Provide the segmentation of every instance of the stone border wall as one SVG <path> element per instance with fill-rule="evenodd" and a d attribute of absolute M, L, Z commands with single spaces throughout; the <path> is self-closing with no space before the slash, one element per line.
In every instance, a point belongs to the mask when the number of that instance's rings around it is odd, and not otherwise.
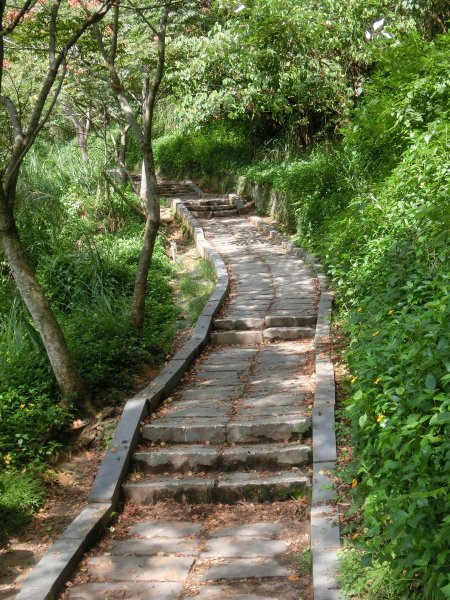
<path fill-rule="evenodd" d="M 72 574 L 85 551 L 98 540 L 104 528 L 110 521 L 111 515 L 116 509 L 119 501 L 122 483 L 127 473 L 134 449 L 138 441 L 141 421 L 158 408 L 162 402 L 176 386 L 193 360 L 208 341 L 213 319 L 225 299 L 229 285 L 227 270 L 220 256 L 205 239 L 203 231 L 198 222 L 189 212 L 178 199 L 171 199 L 170 204 L 176 215 L 189 230 L 195 241 L 199 254 L 213 264 L 217 277 L 217 284 L 197 322 L 190 340 L 179 350 L 155 379 L 126 403 L 109 448 L 106 452 L 88 496 L 88 504 L 53 543 L 23 583 L 21 590 L 16 597 L 17 600 L 52 600 Z"/>
<path fill-rule="evenodd" d="M 315 364 L 316 380 L 312 415 L 313 441 L 313 468 L 311 522 L 311 546 L 313 566 L 313 588 L 314 600 L 341 600 L 342 597 L 338 589 L 335 575 L 338 564 L 338 553 L 340 546 L 339 516 L 337 506 L 332 502 L 335 498 L 334 484 L 331 475 L 336 466 L 335 405 L 335 388 L 334 367 L 325 345 L 329 337 L 333 297 L 318 259 L 292 244 L 260 217 L 251 216 L 247 219 L 262 231 L 271 240 L 282 247 L 286 252 L 302 259 L 315 274 L 319 282 L 320 294 L 315 339 Z"/>

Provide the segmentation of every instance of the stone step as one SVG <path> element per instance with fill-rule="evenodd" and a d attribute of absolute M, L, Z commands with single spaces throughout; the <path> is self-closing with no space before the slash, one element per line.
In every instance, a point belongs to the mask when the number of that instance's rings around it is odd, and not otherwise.
<path fill-rule="evenodd" d="M 142 435 L 144 439 L 154 443 L 191 444 L 198 444 L 208 441 L 212 444 L 233 443 L 243 444 L 296 440 L 310 430 L 311 422 L 310 417 L 276 417 L 270 416 L 268 417 L 255 417 L 251 420 L 233 420 L 210 418 L 187 419 L 166 418 L 156 420 L 149 424 L 144 425 L 142 429 Z"/>
<path fill-rule="evenodd" d="M 266 469 L 271 469 L 302 465 L 310 461 L 311 447 L 297 443 L 284 444 L 274 443 L 270 444 L 254 444 L 228 447 L 222 450 L 216 447 L 207 446 L 198 444 L 189 446 L 179 445 L 160 448 L 155 446 L 147 451 L 135 452 L 133 458 L 133 464 L 136 469 L 143 472 L 161 473 L 168 472 L 197 472 L 223 468 L 228 471 L 243 467 L 262 467 Z"/>
<path fill-rule="evenodd" d="M 228 211 L 213 211 L 205 212 L 191 211 L 191 214 L 196 218 L 216 218 L 223 217 L 238 216 L 238 211 L 235 209 Z"/>
<path fill-rule="evenodd" d="M 315 334 L 315 329 L 311 327 L 268 327 L 270 328 L 254 330 L 253 329 L 241 330 L 225 330 L 213 331 L 211 334 L 211 343 L 217 345 L 243 345 L 260 344 L 265 341 L 284 340 L 296 340 L 312 338 Z M 237 321 L 244 323 L 247 319 L 238 319 Z"/>
<path fill-rule="evenodd" d="M 172 476 L 162 476 L 146 481 L 124 483 L 123 489 L 126 501 L 138 504 L 149 504 L 162 500 L 173 499 L 180 502 L 199 503 L 210 503 L 214 502 L 233 503 L 241 500 L 258 501 L 285 500 L 305 494 L 311 484 L 309 478 L 300 472 L 283 471 L 276 473 L 266 473 L 262 474 L 245 472 L 238 472 L 217 476 L 189 476 L 177 479 Z"/>
<path fill-rule="evenodd" d="M 212 212 L 214 213 L 219 212 L 223 212 L 232 213 L 237 210 L 234 206 L 226 205 L 219 205 L 201 206 L 196 203 L 198 202 L 185 202 L 184 205 L 189 211 L 194 211 L 200 214 Z"/>
<path fill-rule="evenodd" d="M 264 318 L 232 318 L 214 319 L 214 326 L 215 330 L 234 331 L 259 330 L 267 328 L 281 328 L 308 327 L 314 327 L 316 322 L 316 316 L 313 315 L 309 316 L 268 316 Z"/>
<path fill-rule="evenodd" d="M 191 202 L 185 202 L 185 204 L 190 206 L 203 208 L 204 207 L 208 208 L 209 207 L 222 206 L 235 208 L 234 203 L 226 199 L 220 199 L 201 199 L 195 200 Z"/>

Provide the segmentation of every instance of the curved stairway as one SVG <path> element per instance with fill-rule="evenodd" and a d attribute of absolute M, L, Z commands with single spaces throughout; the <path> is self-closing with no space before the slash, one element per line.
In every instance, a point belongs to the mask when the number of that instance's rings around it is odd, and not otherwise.
<path fill-rule="evenodd" d="M 215 322 L 210 344 L 158 412 L 142 425 L 141 442 L 133 457 L 133 467 L 122 489 L 131 513 L 140 515 L 125 530 L 123 539 L 106 541 L 108 552 L 88 558 L 86 566 L 90 581 L 71 590 L 70 600 L 91 600 L 104 597 L 119 598 L 178 599 L 297 600 L 308 585 L 309 578 L 297 575 L 298 554 L 309 547 L 309 521 L 303 522 L 295 514 L 306 514 L 311 476 L 311 404 L 313 391 L 314 337 L 317 307 L 316 282 L 301 260 L 273 245 L 245 219 L 223 210 L 225 199 L 204 199 L 197 189 L 169 185 L 163 191 L 182 199 L 191 211 L 211 218 L 200 218 L 205 234 L 226 261 L 231 279 L 230 299 Z M 227 514 L 227 527 L 222 513 Z"/>

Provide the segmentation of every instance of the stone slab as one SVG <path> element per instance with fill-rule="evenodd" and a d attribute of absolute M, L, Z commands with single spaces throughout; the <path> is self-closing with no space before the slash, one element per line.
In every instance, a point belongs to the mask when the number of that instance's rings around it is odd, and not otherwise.
<path fill-rule="evenodd" d="M 109 449 L 106 452 L 88 496 L 88 502 L 110 503 L 114 506 L 119 498 L 121 482 L 127 471 L 133 449 L 138 439 L 140 422 L 148 415 L 146 398 L 138 400 L 132 399 L 126 403 Z"/>
<path fill-rule="evenodd" d="M 172 408 L 166 418 L 172 419 L 189 418 L 223 418 L 231 412 L 232 406 L 226 406 L 222 404 L 211 404 L 208 406 L 200 404 L 198 405 L 182 406 L 184 403 L 173 403 L 170 408 Z"/>
<path fill-rule="evenodd" d="M 247 396 L 241 401 L 240 408 L 262 408 L 275 406 L 276 407 L 286 406 L 287 407 L 297 406 L 297 404 L 305 401 L 305 394 L 298 394 L 287 393 L 283 394 L 270 394 L 265 396 L 249 397 Z"/>
<path fill-rule="evenodd" d="M 108 600 L 118 599 L 123 600 L 135 600 L 139 599 L 152 600 L 179 600 L 180 595 L 183 588 L 181 583 L 170 582 L 166 583 L 158 582 L 147 582 L 144 584 L 126 582 L 126 584 L 118 583 L 113 584 L 104 582 L 106 583 L 92 583 L 80 585 L 73 590 L 69 596 L 70 600 L 97 600 L 101 599 Z"/>
<path fill-rule="evenodd" d="M 21 592 L 17 597 L 21 600 L 25 600 L 25 598 L 32 598 L 37 600 L 41 598 L 50 598 L 63 584 L 71 574 L 83 553 L 84 547 L 79 539 L 72 539 L 68 538 L 64 539 L 58 538 L 50 547 L 32 571 L 23 582 Z"/>
<path fill-rule="evenodd" d="M 182 391 L 180 398 L 182 400 L 190 400 L 188 401 L 201 400 L 216 401 L 227 400 L 238 397 L 242 391 L 243 385 L 238 386 L 240 387 L 213 387 L 211 386 L 207 388 L 188 388 Z"/>
<path fill-rule="evenodd" d="M 245 465 L 250 467 L 255 466 L 272 467 L 290 466 L 299 465 L 308 462 L 311 456 L 311 449 L 309 446 L 297 444 L 256 444 L 252 445 L 231 447 L 223 451 L 222 462 L 226 468 Z"/>
<path fill-rule="evenodd" d="M 316 319 L 315 315 L 295 316 L 275 316 L 271 316 L 265 317 L 265 328 L 284 327 L 312 327 L 315 325 Z"/>
<path fill-rule="evenodd" d="M 218 580 L 224 579 L 229 580 L 249 578 L 287 577 L 293 573 L 273 559 L 262 559 L 249 558 L 245 559 L 231 559 L 227 562 L 219 563 L 208 568 L 205 574 L 201 577 L 201 581 Z"/>
<path fill-rule="evenodd" d="M 216 331 L 211 334 L 211 343 L 218 345 L 249 345 L 262 343 L 263 339 L 263 335 L 262 331 Z"/>
<path fill-rule="evenodd" d="M 263 338 L 266 340 L 292 340 L 305 339 L 314 337 L 315 333 L 315 329 L 308 327 L 271 327 L 263 330 Z"/>
<path fill-rule="evenodd" d="M 181 471 L 210 469 L 218 467 L 220 456 L 220 452 L 215 448 L 198 445 L 193 445 L 189 446 L 183 446 L 167 447 L 162 449 L 156 448 L 148 452 L 136 452 L 133 457 L 133 461 L 136 467 L 140 470 L 157 472 L 175 470 Z"/>
<path fill-rule="evenodd" d="M 336 576 L 336 572 L 338 568 L 338 552 L 340 548 L 339 519 L 336 506 L 325 506 L 313 507 L 311 510 L 311 545 L 313 560 L 313 587 L 315 600 L 341 600 L 342 597 L 337 587 Z"/>
<path fill-rule="evenodd" d="M 136 523 L 130 530 L 129 534 L 131 537 L 154 538 L 176 538 L 195 536 L 201 532 L 202 528 L 201 524 L 184 521 L 153 521 L 149 523 Z"/>
<path fill-rule="evenodd" d="M 310 483 L 308 478 L 300 474 L 289 471 L 279 472 L 274 475 L 269 474 L 259 475 L 256 473 L 236 472 L 223 476 L 217 486 L 217 497 L 220 502 L 231 503 L 243 498 L 248 500 L 260 502 L 265 501 L 276 500 L 281 501 L 292 497 L 298 494 L 303 494 L 309 487 Z"/>
<path fill-rule="evenodd" d="M 161 419 L 143 427 L 142 432 L 143 439 L 156 442 L 187 443 L 195 443 L 209 441 L 212 443 L 222 443 L 226 441 L 225 432 L 226 420 L 200 419 L 189 420 L 177 419 Z"/>
<path fill-rule="evenodd" d="M 311 423 L 311 419 L 304 417 L 293 419 L 283 420 L 276 418 L 261 418 L 252 422 L 244 421 L 232 421 L 226 425 L 227 442 L 232 443 L 256 443 L 264 441 L 282 441 L 297 437 L 301 434 L 309 430 Z"/>
<path fill-rule="evenodd" d="M 146 581 L 169 582 L 184 582 L 194 561 L 193 557 L 155 557 L 141 556 L 137 557 L 133 556 L 98 556 L 90 559 L 88 563 L 88 570 L 94 577 L 101 577 L 111 581 Z"/>
<path fill-rule="evenodd" d="M 331 462 L 327 463 L 314 463 L 313 468 L 312 503 L 312 507 L 322 504 L 329 504 L 336 499 L 336 492 L 333 480 L 330 474 L 334 473 L 336 467 L 335 462 Z"/>
<path fill-rule="evenodd" d="M 187 476 L 182 479 L 176 479 L 169 476 L 156 477 L 148 481 L 144 481 L 135 483 L 126 483 L 123 487 L 125 499 L 136 504 L 150 504 L 160 500 L 168 499 L 172 498 L 179 501 L 188 501 L 192 503 L 211 502 L 215 494 L 215 479 L 212 477 L 193 477 Z"/>
<path fill-rule="evenodd" d="M 278 523 L 266 522 L 256 522 L 254 523 L 248 524 L 235 527 L 222 529 L 211 533 L 209 536 L 210 538 L 223 537 L 240 537 L 263 538 L 273 539 L 279 536 L 287 525 Z"/>
<path fill-rule="evenodd" d="M 96 539 L 102 528 L 109 520 L 112 507 L 110 503 L 98 503 L 94 504 L 88 504 L 66 528 L 58 539 L 75 539 L 82 540 L 84 544 L 88 545 Z"/>
<path fill-rule="evenodd" d="M 205 547 L 200 556 L 201 559 L 230 558 L 274 557 L 287 551 L 288 545 L 284 540 L 263 540 L 260 538 L 255 538 L 249 537 L 242 539 L 242 537 L 221 537 L 207 540 Z"/>
<path fill-rule="evenodd" d="M 334 412 L 334 407 L 316 408 L 314 406 L 313 413 L 313 458 L 314 462 L 331 462 L 335 461 L 337 456 L 336 451 L 335 417 Z"/>
<path fill-rule="evenodd" d="M 199 543 L 195 538 L 155 538 L 149 539 L 135 538 L 122 540 L 113 544 L 109 550 L 111 555 L 136 555 L 143 556 L 177 554 L 178 555 L 187 555 L 192 556 L 196 555 Z"/>
<path fill-rule="evenodd" d="M 258 330 L 264 328 L 264 319 L 260 318 L 250 318 L 236 319 L 215 319 L 214 324 L 215 329 L 220 330 L 225 330 L 229 331 L 236 330 Z"/>

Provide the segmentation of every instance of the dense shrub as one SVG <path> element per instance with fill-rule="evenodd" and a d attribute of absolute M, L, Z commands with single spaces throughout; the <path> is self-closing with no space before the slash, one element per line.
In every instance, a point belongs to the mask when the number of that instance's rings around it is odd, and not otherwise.
<path fill-rule="evenodd" d="M 0 543 L 10 533 L 18 529 L 25 524 L 31 517 L 32 512 L 40 506 L 45 498 L 45 490 L 41 481 L 34 472 L 28 472 L 18 473 L 9 471 L 7 472 L 0 472 Z"/>
<path fill-rule="evenodd" d="M 251 141 L 243 126 L 221 121 L 161 137 L 154 144 L 156 162 L 162 175 L 169 178 L 183 178 L 188 177 L 197 178 L 207 175 L 219 174 L 235 168 L 239 165 L 250 162 L 254 154 L 254 141 Z"/>
<path fill-rule="evenodd" d="M 275 191 L 284 192 L 291 211 L 295 214 L 298 242 L 320 255 L 337 290 L 338 316 L 349 342 L 348 361 L 355 387 L 347 407 L 352 421 L 355 462 L 352 473 L 355 480 L 355 500 L 361 504 L 361 546 L 367 553 L 365 562 L 353 561 L 352 565 L 372 563 L 396 580 L 392 597 L 443 599 L 450 597 L 449 550 L 450 529 L 448 483 L 450 468 L 450 233 L 450 158 L 448 130 L 450 119 L 450 84 L 447 67 L 450 61 L 450 36 L 446 35 L 425 44 L 414 38 L 386 51 L 338 151 L 321 147 L 303 159 L 281 164 L 262 164 L 247 170 L 247 176 L 272 185 Z M 361 569 L 359 583 L 372 573 L 373 569 Z"/>
<path fill-rule="evenodd" d="M 21 194 L 18 210 L 18 221 L 25 248 L 33 263 L 39 280 L 61 324 L 77 367 L 97 405 L 114 402 L 131 383 L 131 375 L 139 371 L 143 362 L 158 362 L 166 353 L 175 332 L 177 313 L 174 306 L 170 281 L 173 274 L 171 262 L 166 255 L 164 236 L 158 239 L 149 278 L 149 286 L 146 303 L 146 322 L 143 332 L 138 335 L 131 325 L 131 298 L 143 231 L 142 223 L 119 198 L 111 194 L 102 180 L 103 156 L 93 143 L 90 164 L 82 163 L 75 144 L 62 147 L 43 147 L 31 152 L 21 182 Z M 58 407 L 58 390 L 40 338 L 26 310 L 20 301 L 5 262 L 0 255 L 0 418 L 0 468 L 18 468 L 31 463 L 43 464 L 57 445 L 70 420 L 70 414 Z"/>

